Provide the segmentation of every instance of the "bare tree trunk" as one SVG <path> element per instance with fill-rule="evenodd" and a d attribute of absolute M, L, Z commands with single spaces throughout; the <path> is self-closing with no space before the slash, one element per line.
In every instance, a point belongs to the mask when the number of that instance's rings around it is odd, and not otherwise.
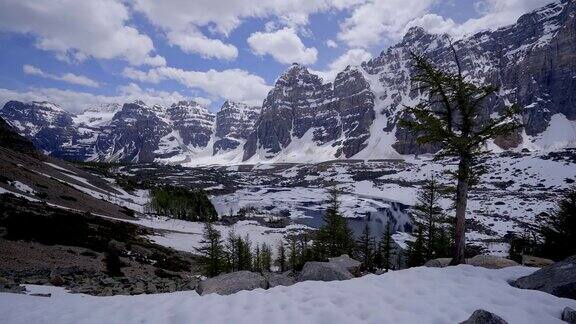
<path fill-rule="evenodd" d="M 469 159 L 466 157 L 462 157 L 460 161 L 458 169 L 458 181 L 456 191 L 456 215 L 455 236 L 455 240 L 453 250 L 453 257 L 450 263 L 451 265 L 464 264 L 465 262 L 465 229 L 467 200 L 469 172 Z"/>

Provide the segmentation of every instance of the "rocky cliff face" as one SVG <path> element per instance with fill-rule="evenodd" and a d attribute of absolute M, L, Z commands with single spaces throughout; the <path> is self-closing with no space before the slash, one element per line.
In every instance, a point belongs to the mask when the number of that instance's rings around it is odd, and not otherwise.
<path fill-rule="evenodd" d="M 214 144 L 213 151 L 214 154 L 223 151 L 236 149 L 241 145 L 245 143 L 253 129 L 255 124 L 259 117 L 260 113 L 260 107 L 254 106 L 249 106 L 245 104 L 231 101 L 226 101 L 216 115 L 216 121 L 215 134 L 217 138 Z"/>
<path fill-rule="evenodd" d="M 278 80 L 275 86 L 263 103 L 262 114 L 256 125 L 245 146 L 244 160 L 251 159 L 259 150 L 261 158 L 269 158 L 280 152 L 296 139 L 302 139 L 308 134 L 305 140 L 310 140 L 320 146 L 329 144 L 333 147 L 334 157 L 350 157 L 359 152 L 364 146 L 365 140 L 370 136 L 369 129 L 374 117 L 374 97 L 369 88 L 369 84 L 358 69 L 349 68 L 339 74 L 334 83 L 323 84 L 322 79 L 311 73 L 303 66 L 294 63 Z"/>
<path fill-rule="evenodd" d="M 76 131 L 73 125 L 72 115 L 65 111 L 57 105 L 47 102 L 36 102 L 24 103 L 16 101 L 8 101 L 0 112 L 0 116 L 10 123 L 20 134 L 32 140 L 33 144 L 40 150 L 48 154 L 59 155 L 62 147 L 69 143 L 74 136 Z"/>

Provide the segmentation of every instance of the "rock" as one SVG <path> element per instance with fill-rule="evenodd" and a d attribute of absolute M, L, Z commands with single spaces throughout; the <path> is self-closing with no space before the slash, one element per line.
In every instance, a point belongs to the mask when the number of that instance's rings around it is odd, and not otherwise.
<path fill-rule="evenodd" d="M 307 262 L 304 266 L 298 278 L 299 282 L 308 280 L 321 281 L 348 280 L 354 277 L 350 272 L 332 263 L 326 262 Z"/>
<path fill-rule="evenodd" d="M 530 275 L 518 279 L 512 284 L 517 287 L 524 289 L 531 289 L 543 291 L 559 297 L 576 299 L 576 255 L 543 268 Z"/>
<path fill-rule="evenodd" d="M 281 273 L 270 273 L 266 275 L 266 278 L 268 282 L 268 287 L 271 288 L 278 286 L 290 286 L 294 284 L 295 284 L 296 280 L 291 276 L 285 273 L 279 274 Z"/>
<path fill-rule="evenodd" d="M 1 277 L 0 278 L 0 292 L 13 293 L 23 293 L 26 291 L 25 287 L 18 284 L 11 280 Z"/>
<path fill-rule="evenodd" d="M 239 271 L 237 272 L 223 274 L 200 282 L 196 290 L 200 295 L 204 295 L 214 293 L 221 295 L 229 295 L 244 290 L 251 290 L 259 288 L 267 289 L 267 280 L 260 274 L 248 271 Z"/>
<path fill-rule="evenodd" d="M 344 269 L 345 269 L 351 273 L 356 274 L 358 273 L 360 268 L 361 262 L 351 258 L 346 254 L 344 254 L 338 257 L 330 258 L 329 259 L 328 263 L 332 263 Z"/>
<path fill-rule="evenodd" d="M 466 260 L 466 263 L 470 265 L 492 269 L 497 269 L 514 266 L 520 265 L 515 261 L 500 257 L 489 255 L 478 255 Z"/>
<path fill-rule="evenodd" d="M 498 316 L 490 312 L 480 309 L 475 311 L 474 311 L 472 315 L 466 320 L 460 323 L 461 324 L 508 324 L 505 320 Z"/>
<path fill-rule="evenodd" d="M 451 260 L 451 258 L 436 258 L 438 259 L 433 259 L 426 262 L 424 266 L 429 267 L 437 267 L 441 268 L 446 267 L 448 266 Z"/>
<path fill-rule="evenodd" d="M 573 309 L 569 307 L 565 307 L 562 313 L 562 320 L 570 324 L 576 324 L 576 310 Z"/>
<path fill-rule="evenodd" d="M 63 286 L 66 282 L 64 278 L 62 276 L 58 275 L 55 275 L 50 277 L 50 284 L 51 284 L 55 286 Z"/>
<path fill-rule="evenodd" d="M 51 293 L 34 293 L 30 294 L 30 296 L 43 297 L 51 297 Z"/>
<path fill-rule="evenodd" d="M 554 263 L 554 261 L 549 259 L 532 256 L 527 255 L 523 255 L 522 258 L 522 265 L 532 267 L 543 267 L 548 266 Z"/>

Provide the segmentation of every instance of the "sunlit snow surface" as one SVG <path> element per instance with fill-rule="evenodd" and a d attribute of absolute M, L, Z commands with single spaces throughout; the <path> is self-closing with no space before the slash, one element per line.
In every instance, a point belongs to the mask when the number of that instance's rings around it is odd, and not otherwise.
<path fill-rule="evenodd" d="M 539 291 L 523 290 L 510 286 L 507 281 L 533 272 L 535 268 L 515 267 L 493 270 L 464 265 L 450 268 L 415 268 L 379 275 L 371 275 L 346 281 L 334 282 L 302 282 L 290 287 L 277 287 L 267 290 L 244 291 L 228 296 L 211 295 L 199 296 L 193 291 L 150 295 L 99 297 L 66 293 L 62 288 L 35 286 L 27 286 L 31 292 L 52 292 L 51 298 L 4 293 L 0 293 L 0 311 L 3 323 L 9 324 L 50 323 L 174 323 L 299 323 L 366 323 L 393 324 L 458 323 L 466 319 L 475 309 L 484 309 L 500 316 L 511 324 L 524 324 L 563 323 L 559 317 L 565 306 L 576 308 L 576 300 L 562 299 Z"/>

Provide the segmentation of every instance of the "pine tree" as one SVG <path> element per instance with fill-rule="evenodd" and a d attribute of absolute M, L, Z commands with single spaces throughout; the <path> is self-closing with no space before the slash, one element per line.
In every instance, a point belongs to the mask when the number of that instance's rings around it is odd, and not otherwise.
<path fill-rule="evenodd" d="M 294 272 L 298 270 L 299 258 L 299 253 L 298 248 L 297 239 L 296 235 L 292 234 L 289 238 L 289 255 L 288 262 L 290 266 L 290 271 Z"/>
<path fill-rule="evenodd" d="M 391 256 L 392 248 L 392 231 L 390 222 L 387 222 L 386 228 L 384 233 L 383 234 L 381 241 L 383 260 L 383 267 L 387 272 L 391 267 L 391 260 L 392 254 Z"/>
<path fill-rule="evenodd" d="M 569 256 L 576 254 L 576 187 L 565 193 L 559 202 L 555 210 L 549 215 L 543 219 L 539 219 L 540 225 L 540 234 L 543 238 L 542 251 L 543 255 L 554 260 L 561 260 Z"/>
<path fill-rule="evenodd" d="M 211 222 L 206 222 L 203 231 L 203 239 L 199 242 L 203 245 L 197 249 L 201 256 L 201 262 L 205 269 L 205 274 L 210 277 L 218 275 L 223 269 L 224 253 L 223 241 L 222 243 L 220 232 L 214 228 Z"/>
<path fill-rule="evenodd" d="M 263 243 L 261 248 L 260 269 L 261 272 L 269 272 L 272 264 L 272 255 L 271 248 L 268 244 L 264 243 Z"/>
<path fill-rule="evenodd" d="M 277 261 L 280 272 L 285 272 L 287 269 L 287 261 L 286 250 L 285 245 L 283 241 L 280 241 L 278 247 L 278 257 Z"/>
<path fill-rule="evenodd" d="M 373 261 L 374 267 L 378 269 L 382 269 L 384 267 L 384 263 L 383 248 L 382 240 L 380 240 L 376 245 L 375 251 L 374 252 Z"/>
<path fill-rule="evenodd" d="M 355 244 L 353 232 L 349 227 L 345 218 L 340 212 L 339 191 L 334 187 L 330 192 L 329 205 L 323 217 L 325 224 L 318 230 L 315 241 L 318 258 L 322 259 L 339 256 L 343 254 L 353 255 L 355 248 Z"/>
<path fill-rule="evenodd" d="M 361 260 L 364 270 L 371 271 L 373 270 L 373 266 L 374 250 L 375 240 L 371 233 L 370 227 L 367 221 L 366 223 L 363 232 L 359 238 L 356 244 L 359 258 Z"/>
<path fill-rule="evenodd" d="M 406 108 L 407 117 L 400 122 L 399 126 L 407 128 L 417 135 L 417 143 L 422 144 L 437 144 L 441 145 L 441 150 L 436 156 L 437 160 L 448 156 L 455 156 L 458 160 L 458 167 L 455 176 L 457 181 L 455 202 L 456 216 L 455 234 L 452 264 L 458 264 L 465 263 L 465 218 L 469 188 L 477 182 L 480 174 L 483 170 L 479 165 L 479 158 L 487 141 L 496 137 L 508 135 L 521 126 L 516 118 L 519 110 L 516 106 L 508 107 L 501 112 L 495 119 L 490 116 L 482 115 L 490 99 L 498 95 L 499 88 L 492 85 L 477 85 L 471 82 L 467 81 L 462 71 L 456 51 L 453 46 L 454 57 L 457 69 L 456 73 L 441 70 L 430 63 L 426 58 L 412 53 L 415 71 L 413 78 L 418 90 L 428 95 L 428 99 L 422 101 L 416 106 Z"/>
<path fill-rule="evenodd" d="M 423 227 L 419 225 L 417 232 L 416 240 L 413 242 L 408 242 L 408 252 L 407 250 L 408 256 L 408 267 L 413 267 L 422 266 L 425 262 L 425 241 Z"/>
<path fill-rule="evenodd" d="M 442 190 L 439 184 L 432 175 L 424 184 L 418 192 L 416 199 L 416 203 L 414 207 L 414 212 L 412 215 L 412 220 L 415 226 L 422 226 L 425 237 L 425 259 L 429 260 L 435 257 L 435 249 L 437 246 L 438 232 L 439 222 L 443 212 L 439 204 Z"/>

